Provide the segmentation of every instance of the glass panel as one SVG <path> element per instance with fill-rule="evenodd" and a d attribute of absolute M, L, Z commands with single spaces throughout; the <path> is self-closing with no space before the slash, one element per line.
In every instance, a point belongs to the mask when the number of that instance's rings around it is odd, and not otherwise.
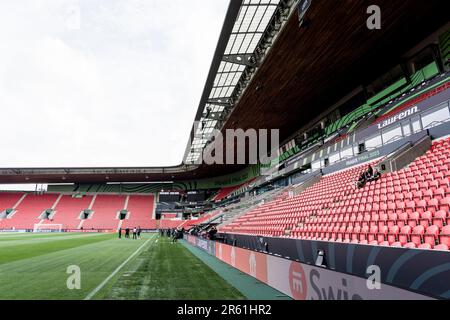
<path fill-rule="evenodd" d="M 342 150 L 341 153 L 341 157 L 342 159 L 350 157 L 354 156 L 353 155 L 353 149 L 352 147 L 348 147 L 348 148 Z"/>
<path fill-rule="evenodd" d="M 411 129 L 409 121 L 407 122 L 406 122 L 402 124 L 403 128 L 403 132 L 404 136 L 407 136 L 411 134 Z"/>
<path fill-rule="evenodd" d="M 370 138 L 365 141 L 365 145 L 367 150 L 373 149 L 378 147 L 382 145 L 381 135 L 377 135 L 375 136 Z"/>
<path fill-rule="evenodd" d="M 321 167 L 321 161 L 316 161 L 311 163 L 311 167 L 313 170 L 318 169 L 322 168 Z"/>
<path fill-rule="evenodd" d="M 387 129 L 387 130 L 383 132 L 383 142 L 384 144 L 392 142 L 401 138 L 402 138 L 402 133 L 400 125 L 395 126 L 397 127 Z"/>
<path fill-rule="evenodd" d="M 337 153 L 335 153 L 331 155 L 330 155 L 329 159 L 329 163 L 331 164 L 339 161 L 340 159 L 340 155 L 338 151 Z"/>
<path fill-rule="evenodd" d="M 421 131 L 422 129 L 420 121 L 420 118 L 418 117 L 414 117 L 416 118 L 413 118 L 411 122 L 413 131 L 415 133 Z"/>
<path fill-rule="evenodd" d="M 448 108 L 446 104 L 444 104 L 433 110 L 429 113 L 427 114 L 422 116 L 422 125 L 424 129 L 430 128 L 450 120 L 450 113 Z"/>

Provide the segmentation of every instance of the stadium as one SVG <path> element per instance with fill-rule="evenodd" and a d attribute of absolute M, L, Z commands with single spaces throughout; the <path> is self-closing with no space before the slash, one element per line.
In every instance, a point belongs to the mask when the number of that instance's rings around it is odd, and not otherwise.
<path fill-rule="evenodd" d="M 114 159 L 107 166 L 69 166 L 9 165 L 12 154 L 3 147 L 0 158 L 0 300 L 439 300 L 450 299 L 450 26 L 444 1 L 342 0 L 230 0 L 227 7 L 211 60 L 201 62 L 209 68 L 195 108 L 195 118 L 183 119 L 190 127 L 181 164 L 166 166 L 114 166 Z M 166 150 L 148 150 L 148 155 L 169 153 L 171 130 L 155 132 L 143 128 L 138 142 L 142 149 L 152 134 L 165 142 Z M 2 118 L 20 128 L 23 121 L 8 114 L 8 101 L 1 96 Z M 1 140 L 20 139 L 7 130 Z M 31 119 L 42 111 L 32 108 Z M 59 137 L 53 137 L 56 149 Z"/>

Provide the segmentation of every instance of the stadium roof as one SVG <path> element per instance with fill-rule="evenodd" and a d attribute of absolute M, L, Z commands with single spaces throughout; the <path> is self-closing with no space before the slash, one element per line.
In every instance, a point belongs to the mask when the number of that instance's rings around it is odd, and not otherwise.
<path fill-rule="evenodd" d="M 270 27 L 278 23 L 276 13 L 284 10 L 287 6 L 287 1 L 273 0 L 244 0 L 240 5 L 238 1 L 232 1 L 229 11 L 234 12 L 237 8 L 239 11 L 235 19 L 226 21 L 223 29 L 228 29 L 232 27 L 231 32 L 224 34 L 224 38 L 221 37 L 205 88 L 200 103 L 192 133 L 185 156 L 184 163 L 195 163 L 204 148 L 212 136 L 214 129 L 220 130 L 230 112 L 242 93 L 246 83 L 250 80 L 251 76 L 261 57 L 261 50 L 259 46 L 265 40 L 264 36 Z"/>
<path fill-rule="evenodd" d="M 204 89 L 191 132 L 182 165 L 169 167 L 126 167 L 81 168 L 0 168 L 0 183 L 30 183 L 105 182 L 136 181 L 140 182 L 192 177 L 196 175 L 195 171 L 200 165 L 193 164 L 207 143 L 214 129 L 220 129 L 232 110 L 233 106 L 239 99 L 245 87 L 249 83 L 251 76 L 269 48 L 271 42 L 280 29 L 280 19 L 287 20 L 287 13 L 286 8 L 291 8 L 297 0 L 231 0 L 227 12 Z M 226 169 L 233 171 L 237 166 Z"/>
<path fill-rule="evenodd" d="M 243 128 L 279 128 L 281 140 L 288 137 L 362 83 L 367 83 L 397 64 L 404 58 L 404 54 L 448 21 L 443 0 L 415 1 L 391 0 L 358 1 L 344 0 L 339 1 L 313 0 L 304 18 L 308 20 L 300 28 L 298 16 L 293 13 L 298 1 L 276 1 L 277 6 L 263 34 L 258 33 L 262 26 L 255 29 L 256 20 L 266 21 L 268 15 L 255 9 L 260 7 L 269 10 L 275 5 L 271 2 L 231 0 L 195 119 L 197 123 L 206 120 L 205 128 Z M 234 172 L 244 166 L 240 165 L 191 165 L 184 163 L 173 167 L 81 168 L 0 168 L 0 183 L 134 182 L 187 180 L 214 177 Z M 375 31 L 366 29 L 367 6 L 376 4 L 383 8 L 381 29 Z M 195 150 L 200 149 L 205 141 L 200 139 L 194 123 L 190 136 L 192 142 L 196 138 L 193 151 L 189 143 L 185 153 L 185 162 L 196 158 Z M 261 36 L 252 55 L 238 48 L 246 46 L 250 53 L 254 44 L 245 32 L 237 33 L 242 27 L 251 29 L 254 37 Z M 238 52 L 243 59 L 239 61 L 233 52 Z M 253 10 L 254 14 L 250 16 L 245 15 Z M 212 108 L 207 116 L 207 106 Z"/>

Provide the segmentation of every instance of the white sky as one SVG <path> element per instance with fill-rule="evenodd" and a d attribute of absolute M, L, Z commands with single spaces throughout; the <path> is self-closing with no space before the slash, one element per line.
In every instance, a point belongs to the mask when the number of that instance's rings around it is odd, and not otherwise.
<path fill-rule="evenodd" d="M 13 0 L 0 0 L 0 111 L 1 126 L 0 147 L 0 167 L 93 166 L 144 166 L 175 165 L 181 162 L 187 141 L 226 12 L 230 0 Z"/>

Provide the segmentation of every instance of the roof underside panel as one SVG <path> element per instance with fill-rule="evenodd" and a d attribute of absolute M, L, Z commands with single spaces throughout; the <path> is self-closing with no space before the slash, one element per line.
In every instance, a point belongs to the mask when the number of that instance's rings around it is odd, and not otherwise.
<path fill-rule="evenodd" d="M 226 61 L 222 60 L 216 74 L 212 88 L 208 95 L 209 99 L 214 99 L 214 103 L 205 102 L 203 109 L 203 115 L 196 130 L 190 150 L 184 162 L 188 164 L 196 161 L 201 154 L 201 151 L 207 143 L 214 129 L 219 129 L 217 118 L 221 118 L 220 114 L 225 111 L 225 104 L 229 102 L 247 66 L 243 63 Z M 238 16 L 235 22 L 227 43 L 223 56 L 235 55 L 239 56 L 246 55 L 252 55 L 257 47 L 281 0 L 244 0 L 240 8 Z M 209 118 L 209 114 L 215 114 L 214 119 Z"/>

